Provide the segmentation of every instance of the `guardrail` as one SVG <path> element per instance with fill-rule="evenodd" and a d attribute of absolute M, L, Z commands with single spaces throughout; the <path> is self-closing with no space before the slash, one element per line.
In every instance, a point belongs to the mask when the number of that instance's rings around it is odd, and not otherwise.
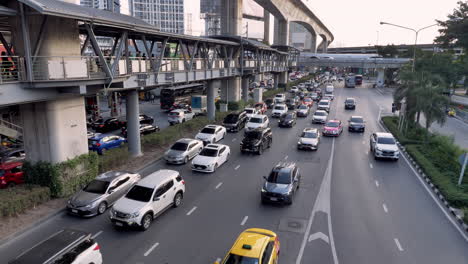
<path fill-rule="evenodd" d="M 0 84 L 3 83 L 9 83 L 14 82 L 23 81 L 25 76 L 24 71 L 24 62 L 23 58 L 16 56 L 0 56 Z"/>

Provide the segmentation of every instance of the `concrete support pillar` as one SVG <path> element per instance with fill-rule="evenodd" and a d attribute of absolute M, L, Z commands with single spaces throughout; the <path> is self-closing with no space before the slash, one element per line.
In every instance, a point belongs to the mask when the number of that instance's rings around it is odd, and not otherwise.
<path fill-rule="evenodd" d="M 140 126 L 139 119 L 139 103 L 138 92 L 136 90 L 127 92 L 126 105 L 127 130 L 128 149 L 130 154 L 133 157 L 142 156 L 141 147 L 139 127 Z"/>
<path fill-rule="evenodd" d="M 322 53 L 327 53 L 328 47 L 328 40 L 324 39 L 323 42 L 322 49 Z"/>
<path fill-rule="evenodd" d="M 311 39 L 310 48 L 310 52 L 315 53 L 317 52 L 317 35 L 313 32 L 311 32 Z"/>
<path fill-rule="evenodd" d="M 274 32 L 275 32 L 274 40 L 274 44 L 277 45 L 289 45 L 289 21 L 287 20 L 283 20 L 275 19 L 275 28 Z"/>
<path fill-rule="evenodd" d="M 236 102 L 240 100 L 241 96 L 241 77 L 232 77 L 221 81 L 221 99 L 226 101 L 229 102 Z"/>
<path fill-rule="evenodd" d="M 257 102 L 262 102 L 263 98 L 263 88 L 255 88 L 253 92 L 254 101 Z"/>
<path fill-rule="evenodd" d="M 207 116 L 209 120 L 215 120 L 215 110 L 216 112 L 215 103 L 215 93 L 219 86 L 219 81 L 215 81 L 213 80 L 208 82 L 207 91 Z"/>
<path fill-rule="evenodd" d="M 288 72 L 287 71 L 279 73 L 279 79 L 278 88 L 282 88 L 286 89 L 286 88 L 288 81 L 289 77 L 288 79 Z"/>
<path fill-rule="evenodd" d="M 267 43 L 265 44 L 269 45 L 271 44 L 270 37 L 270 14 L 265 8 L 264 11 L 264 43 Z"/>
<path fill-rule="evenodd" d="M 378 69 L 377 70 L 377 75 L 376 86 L 379 87 L 383 87 L 385 82 L 385 69 L 381 68 L 380 68 Z"/>
<path fill-rule="evenodd" d="M 20 115 L 22 119 L 24 148 L 27 155 L 27 160 L 34 162 L 43 161 L 53 163 L 59 163 L 83 154 L 88 153 L 85 105 L 84 97 L 70 98 L 44 102 L 26 104 L 20 105 Z"/>
<path fill-rule="evenodd" d="M 273 74 L 274 82 L 274 89 L 278 89 L 279 81 L 279 74 Z"/>
<path fill-rule="evenodd" d="M 246 103 L 249 99 L 249 77 L 243 77 L 242 80 L 242 101 L 243 99 Z"/>
<path fill-rule="evenodd" d="M 243 0 L 221 0 L 221 34 L 234 35 L 241 35 L 242 29 L 242 19 L 243 15 L 242 12 L 242 8 Z"/>

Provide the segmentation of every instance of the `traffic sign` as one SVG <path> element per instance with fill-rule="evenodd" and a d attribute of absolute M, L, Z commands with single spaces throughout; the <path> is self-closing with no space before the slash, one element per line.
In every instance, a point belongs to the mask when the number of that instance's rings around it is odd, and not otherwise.
<path fill-rule="evenodd" d="M 465 154 L 461 154 L 458 159 L 459 162 L 462 167 L 465 161 L 465 159 L 468 154 L 468 153 L 463 153 Z"/>

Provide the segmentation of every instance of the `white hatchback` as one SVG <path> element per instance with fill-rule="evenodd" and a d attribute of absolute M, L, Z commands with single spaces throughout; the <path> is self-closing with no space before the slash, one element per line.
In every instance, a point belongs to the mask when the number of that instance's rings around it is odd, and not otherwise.
<path fill-rule="evenodd" d="M 206 172 L 213 172 L 228 160 L 230 155 L 230 147 L 226 145 L 220 144 L 208 144 L 192 161 L 192 165 L 191 167 L 193 171 Z"/>
<path fill-rule="evenodd" d="M 172 111 L 168 114 L 168 121 L 170 124 L 171 125 L 182 123 L 189 120 L 193 119 L 193 118 L 195 114 L 192 112 L 188 110 L 181 109 L 177 109 Z"/>

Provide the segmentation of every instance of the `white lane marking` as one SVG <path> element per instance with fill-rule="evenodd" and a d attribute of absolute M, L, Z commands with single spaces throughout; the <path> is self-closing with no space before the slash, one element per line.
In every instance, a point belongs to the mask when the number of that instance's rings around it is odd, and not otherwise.
<path fill-rule="evenodd" d="M 287 160 L 288 159 L 288 155 L 286 155 L 284 159 Z"/>
<path fill-rule="evenodd" d="M 232 141 L 233 142 L 237 140 L 237 138 L 233 138 Z"/>
<path fill-rule="evenodd" d="M 401 245 L 398 239 L 396 238 L 394 238 L 395 244 L 396 244 L 399 251 L 404 251 L 404 250 Z"/>
<path fill-rule="evenodd" d="M 247 223 L 248 217 L 249 216 L 245 216 L 242 221 L 240 225 L 242 226 L 245 225 L 246 221 Z"/>
<path fill-rule="evenodd" d="M 429 188 L 421 178 L 408 160 L 405 155 L 401 155 L 404 159 L 408 165 L 409 167 L 413 172 L 416 177 L 420 182 L 430 196 L 439 207 L 444 214 L 447 218 L 458 231 L 465 240 L 468 241 L 468 237 L 465 233 L 465 231 L 461 229 L 461 228 L 450 215 L 439 202 L 438 200 Z M 385 130 L 385 128 L 379 121 L 378 123 L 381 128 Z"/>
<path fill-rule="evenodd" d="M 144 257 L 147 257 L 158 245 L 159 247 L 159 243 L 156 243 L 144 253 Z"/>
<path fill-rule="evenodd" d="M 186 215 L 189 216 L 194 212 L 197 208 L 195 205 Z"/>
<path fill-rule="evenodd" d="M 217 184 L 215 188 L 216 189 L 217 189 L 224 183 L 222 182 L 221 182 Z"/>
<path fill-rule="evenodd" d="M 308 239 L 308 242 L 310 242 L 317 239 L 320 239 L 324 241 L 328 244 L 329 244 L 329 237 L 321 232 L 316 232 L 318 233 L 311 234 Z"/>
<path fill-rule="evenodd" d="M 240 168 L 240 165 L 237 165 L 234 169 L 236 170 Z"/>
<path fill-rule="evenodd" d="M 379 183 L 376 179 L 375 183 L 376 187 L 379 187 Z"/>
<path fill-rule="evenodd" d="M 217 262 L 221 262 L 221 258 L 218 258 L 214 261 Z"/>
<path fill-rule="evenodd" d="M 386 214 L 387 212 L 388 214 L 388 209 L 385 203 L 383 203 L 382 206 Z"/>
<path fill-rule="evenodd" d="M 371 163 L 369 163 L 370 168 L 372 169 L 373 168 L 373 164 Z"/>
<path fill-rule="evenodd" d="M 102 230 L 98 232 L 91 237 L 93 239 L 94 239 L 100 235 L 100 233 L 101 235 L 103 231 Z"/>

